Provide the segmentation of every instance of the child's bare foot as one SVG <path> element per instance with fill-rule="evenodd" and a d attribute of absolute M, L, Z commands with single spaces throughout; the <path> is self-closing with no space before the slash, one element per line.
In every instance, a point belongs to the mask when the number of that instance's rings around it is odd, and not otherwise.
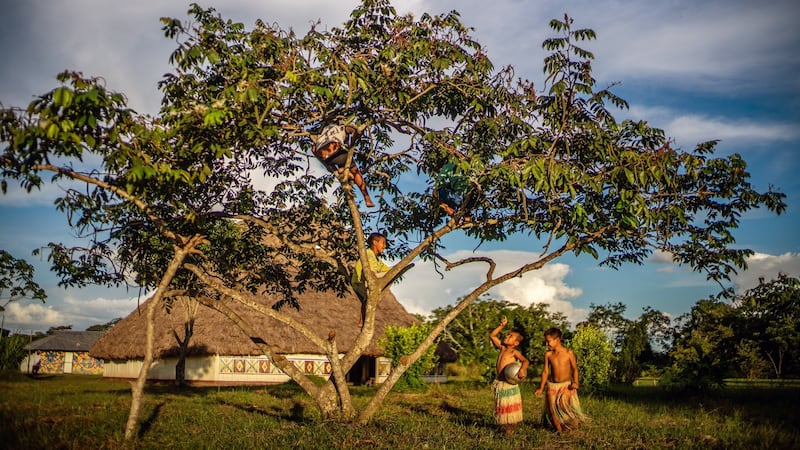
<path fill-rule="evenodd" d="M 440 207 L 444 210 L 447 215 L 452 216 L 455 214 L 455 210 L 451 207 L 448 205 L 444 203 L 440 203 Z"/>
<path fill-rule="evenodd" d="M 373 202 L 370 197 L 366 196 L 365 197 L 365 203 L 367 207 L 373 207 L 375 206 Z"/>

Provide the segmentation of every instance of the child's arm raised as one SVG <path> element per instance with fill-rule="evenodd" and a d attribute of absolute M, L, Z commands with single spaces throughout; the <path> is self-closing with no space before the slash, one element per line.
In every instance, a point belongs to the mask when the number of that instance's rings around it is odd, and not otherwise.
<path fill-rule="evenodd" d="M 499 326 L 494 329 L 490 334 L 490 338 L 494 346 L 501 349 L 502 344 L 498 336 L 500 332 L 506 325 L 508 321 L 505 315 L 501 320 Z"/>

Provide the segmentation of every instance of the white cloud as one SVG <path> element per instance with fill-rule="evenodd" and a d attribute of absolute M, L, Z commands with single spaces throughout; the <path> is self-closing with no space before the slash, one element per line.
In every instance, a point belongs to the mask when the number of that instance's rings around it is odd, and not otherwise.
<path fill-rule="evenodd" d="M 125 317 L 148 297 L 144 295 L 140 298 L 126 298 L 112 299 L 100 297 L 87 299 L 80 299 L 73 295 L 68 295 L 61 301 L 49 300 L 45 304 L 28 301 L 18 301 L 10 303 L 6 308 L 5 317 L 5 328 L 14 331 L 26 332 L 30 330 L 39 331 L 45 331 L 51 327 L 58 326 L 72 325 L 74 330 L 83 330 L 92 325 L 106 323 L 115 318 Z"/>
<path fill-rule="evenodd" d="M 574 20 L 573 29 L 590 28 L 596 31 L 598 39 L 577 43 L 595 54 L 594 73 L 600 83 L 646 79 L 672 83 L 686 90 L 713 90 L 718 92 L 745 85 L 755 89 L 752 73 L 759 73 L 760 80 L 781 78 L 790 83 L 797 83 L 797 77 L 787 77 L 786 67 L 797 67 L 799 62 L 795 49 L 800 42 L 800 34 L 795 24 L 799 5 L 793 0 L 776 0 L 765 4 L 744 0 L 709 0 L 701 2 L 682 0 L 658 3 L 584 0 L 521 2 L 517 0 L 496 0 L 491 3 L 491 14 L 487 14 L 486 2 L 479 0 L 430 0 L 412 2 L 412 6 L 397 9 L 413 10 L 418 17 L 420 12 L 441 13 L 454 9 L 458 10 L 465 24 L 476 29 L 475 34 L 497 66 L 513 63 L 521 76 L 539 79 L 544 52 L 539 45 L 543 40 L 554 35 L 547 23 L 552 19 L 562 20 L 565 13 Z M 768 82 L 762 89 L 771 87 Z"/>
<path fill-rule="evenodd" d="M 46 181 L 40 189 L 35 188 L 29 192 L 10 181 L 6 195 L 0 195 L 0 205 L 17 206 L 49 205 L 54 208 L 53 203 L 56 198 L 63 197 L 65 192 L 65 186 L 72 186 L 76 188 L 85 187 L 85 185 L 65 180 L 61 180 L 58 185 Z M 48 179 L 53 175 L 49 173 L 45 173 L 43 177 Z"/>
<path fill-rule="evenodd" d="M 661 3 L 604 1 L 560 1 L 520 2 L 516 0 L 496 0 L 491 3 L 492 14 L 486 14 L 486 3 L 480 0 L 406 0 L 393 3 L 400 14 L 410 11 L 418 18 L 423 12 L 439 14 L 457 10 L 466 26 L 475 27 L 475 35 L 498 66 L 513 63 L 521 76 L 539 79 L 544 52 L 540 46 L 542 40 L 553 35 L 547 24 L 550 19 L 563 17 L 565 11 L 576 20 L 575 26 L 594 28 L 598 34 L 597 40 L 583 43 L 596 54 L 595 71 L 600 83 L 651 78 L 667 79 L 686 89 L 728 89 L 746 79 L 778 77 L 789 83 L 796 83 L 796 77 L 786 77 L 786 67 L 798 67 L 796 49 L 800 36 L 794 23 L 798 9 L 794 0 L 771 1 L 768 5 L 745 0 L 733 1 L 710 0 L 699 3 L 682 0 Z M 34 86 L 52 78 L 57 72 L 69 68 L 104 77 L 110 88 L 126 92 L 134 108 L 152 113 L 158 109 L 159 99 L 156 83 L 169 68 L 168 59 L 176 44 L 162 36 L 160 18 L 164 16 L 187 20 L 188 4 L 153 0 L 123 3 L 94 0 L 78 0 L 66 3 L 40 3 L 22 2 L 7 11 L 7 39 L 18 36 L 14 45 L 7 45 L 9 55 L 20 62 L 0 71 L 16 88 L 1 93 L 26 101 L 41 88 Z M 230 0 L 214 7 L 223 17 L 242 22 L 249 30 L 257 19 L 294 29 L 301 37 L 318 18 L 323 29 L 341 25 L 360 1 L 284 0 Z"/>
<path fill-rule="evenodd" d="M 134 297 L 111 299 L 101 297 L 89 299 L 80 299 L 74 296 L 65 296 L 64 303 L 61 308 L 66 315 L 82 323 L 91 322 L 89 325 L 108 322 L 109 320 L 120 317 L 124 317 L 131 313 L 136 307 L 147 299 L 148 295 L 143 293 L 141 297 Z"/>
<path fill-rule="evenodd" d="M 108 88 L 125 94 L 131 107 L 140 112 L 154 114 L 159 108 L 161 95 L 156 86 L 163 74 L 171 70 L 168 59 L 178 44 L 165 38 L 161 28 L 160 17 L 173 17 L 188 23 L 189 2 L 166 2 L 159 0 L 142 0 L 135 2 L 110 2 L 99 0 L 76 0 L 68 2 L 16 2 L 13 8 L 4 9 L 5 18 L 0 23 L 8 31 L 0 32 L 0 44 L 9 63 L 0 68 L 0 99 L 6 106 L 26 105 L 35 95 L 58 86 L 54 76 L 64 70 L 79 70 L 86 76 L 103 77 Z M 275 23 L 284 29 L 292 28 L 302 37 L 314 21 L 322 19 L 323 27 L 340 26 L 359 2 L 355 0 L 313 1 L 274 0 L 269 2 L 253 0 L 232 0 L 213 7 L 223 18 L 241 22 L 250 30 L 259 17 L 268 23 Z"/>
<path fill-rule="evenodd" d="M 564 281 L 570 270 L 569 265 L 558 263 L 552 263 L 533 273 L 528 273 L 522 277 L 509 280 L 490 291 L 492 297 L 521 305 L 526 307 L 535 304 L 543 303 L 549 305 L 549 310 L 553 312 L 562 312 L 574 325 L 584 319 L 588 313 L 587 310 L 574 307 L 570 300 L 578 297 L 584 292 L 580 288 L 568 286 Z"/>
<path fill-rule="evenodd" d="M 796 126 L 785 123 L 761 123 L 744 120 L 735 120 L 728 118 L 687 114 L 675 117 L 665 125 L 665 130 L 671 130 L 671 135 L 686 145 L 693 145 L 713 138 L 725 141 L 743 141 L 748 142 L 759 141 L 766 142 L 785 141 L 797 139 L 800 135 Z"/>
<path fill-rule="evenodd" d="M 652 254 L 648 259 L 648 261 L 657 264 L 670 264 L 670 265 L 674 264 L 673 259 L 673 255 L 668 252 L 660 250 L 655 250 Z"/>
<path fill-rule="evenodd" d="M 742 293 L 746 290 L 756 287 L 759 283 L 759 278 L 763 278 L 767 282 L 777 278 L 779 274 L 782 274 L 796 278 L 800 277 L 800 253 L 794 253 L 788 252 L 780 255 L 773 255 L 761 253 L 757 253 L 749 257 L 747 261 L 748 269 L 732 277 L 737 293 Z"/>
<path fill-rule="evenodd" d="M 16 301 L 9 304 L 5 307 L 4 320 L 5 328 L 10 330 L 23 332 L 32 329 L 44 331 L 53 326 L 65 325 L 68 320 L 66 316 L 59 310 L 50 306 L 39 303 L 34 303 L 23 301 Z"/>
<path fill-rule="evenodd" d="M 484 263 L 475 263 L 457 267 L 451 271 L 443 272 L 444 278 L 436 273 L 432 262 L 417 262 L 415 267 L 405 275 L 404 279 L 393 286 L 392 291 L 409 312 L 427 315 L 434 309 L 455 304 L 457 300 L 471 292 L 484 281 L 488 266 Z M 526 307 L 535 303 L 548 303 L 552 312 L 563 312 L 574 324 L 586 317 L 587 311 L 573 307 L 570 301 L 582 294 L 582 289 L 566 285 L 565 278 L 570 274 L 570 266 L 560 263 L 550 263 L 540 269 L 510 280 L 496 287 L 490 291 L 491 298 L 512 302 Z M 493 276 L 498 276 L 533 260 L 538 259 L 538 255 L 528 252 L 500 250 L 484 252 L 481 256 L 492 258 L 498 265 Z M 461 251 L 447 256 L 451 262 L 474 255 L 470 252 Z"/>
<path fill-rule="evenodd" d="M 679 147 L 689 150 L 696 144 L 713 139 L 720 140 L 723 144 L 735 142 L 737 145 L 759 143 L 775 143 L 791 141 L 800 138 L 800 131 L 794 123 L 744 119 L 688 113 L 663 107 L 651 107 L 639 105 L 635 105 L 624 115 L 637 120 L 646 119 L 652 126 L 663 129 L 668 136 L 676 140 Z"/>

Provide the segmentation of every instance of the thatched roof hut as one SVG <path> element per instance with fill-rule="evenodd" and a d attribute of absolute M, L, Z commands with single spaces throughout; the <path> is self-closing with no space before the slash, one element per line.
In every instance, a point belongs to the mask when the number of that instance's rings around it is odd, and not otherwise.
<path fill-rule="evenodd" d="M 360 301 L 350 292 L 341 298 L 332 292 L 307 292 L 298 295 L 299 311 L 287 305 L 281 310 L 315 331 L 322 337 L 327 337 L 329 331 L 335 331 L 338 349 L 344 353 L 349 350 L 359 331 L 357 324 L 360 316 Z M 250 339 L 224 315 L 208 307 L 200 306 L 195 316 L 194 333 L 189 343 L 188 356 L 221 355 L 259 355 L 263 353 Z M 118 323 L 95 343 L 90 352 L 93 357 L 109 360 L 143 359 L 146 335 L 145 318 L 146 302 Z M 234 301 L 228 305 L 242 317 L 280 354 L 318 354 L 322 352 L 297 331 L 277 321 Z M 172 331 L 183 337 L 184 308 L 176 302 L 170 313 L 163 305 L 157 308 L 155 324 L 155 358 L 170 358 L 178 355 L 178 345 Z M 387 325 L 408 326 L 419 321 L 405 310 L 392 293 L 387 291 L 378 305 L 375 324 L 375 335 L 364 356 L 381 356 L 382 352 L 375 343 L 384 335 L 384 329 Z M 263 305 L 270 306 L 275 302 L 275 298 L 266 298 Z"/>

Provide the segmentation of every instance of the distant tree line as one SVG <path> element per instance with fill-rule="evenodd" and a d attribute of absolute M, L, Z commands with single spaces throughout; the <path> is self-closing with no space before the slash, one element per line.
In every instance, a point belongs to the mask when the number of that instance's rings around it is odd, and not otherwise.
<path fill-rule="evenodd" d="M 699 300 L 689 312 L 673 320 L 668 315 L 647 306 L 637 319 L 625 318 L 626 306 L 622 303 L 599 305 L 591 304 L 587 318 L 572 330 L 564 314 L 548 311 L 548 304 L 536 304 L 526 307 L 505 301 L 484 298 L 470 305 L 443 333 L 442 339 L 459 353 L 459 359 L 451 369 L 451 373 L 478 377 L 485 380 L 492 380 L 496 353 L 487 336 L 504 315 L 509 319 L 509 329 L 515 329 L 527 336 L 521 348 L 531 361 L 529 376 L 535 379 L 541 371 L 545 347 L 542 336 L 543 331 L 552 326 L 561 327 L 566 342 L 577 353 L 583 387 L 600 388 L 609 383 L 630 384 L 642 376 L 658 377 L 662 386 L 678 389 L 700 389 L 722 386 L 725 378 L 798 378 L 800 372 L 800 280 L 781 274 L 777 279 L 767 282 L 762 279 L 759 285 L 731 299 L 720 297 Z M 435 309 L 429 319 L 436 321 L 453 307 Z"/>
<path fill-rule="evenodd" d="M 670 385 L 700 388 L 722 385 L 725 378 L 733 377 L 750 378 L 797 378 L 800 374 L 800 327 L 800 280 L 781 274 L 777 279 L 767 282 L 761 279 L 759 285 L 737 296 L 730 302 L 712 298 L 698 301 L 689 313 L 681 317 L 678 325 L 674 327 L 673 342 L 669 354 L 670 364 L 661 380 Z"/>

